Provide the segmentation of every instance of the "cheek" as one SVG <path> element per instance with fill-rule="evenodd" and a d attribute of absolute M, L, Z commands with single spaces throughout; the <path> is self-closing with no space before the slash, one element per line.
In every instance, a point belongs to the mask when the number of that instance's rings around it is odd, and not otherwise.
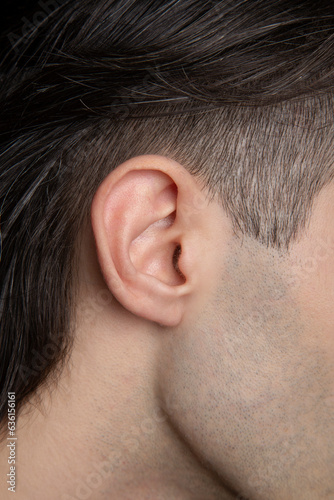
<path fill-rule="evenodd" d="M 320 396 L 320 388 L 329 383 L 319 368 L 320 359 L 303 342 L 304 336 L 308 337 L 305 327 L 300 321 L 295 310 L 287 304 L 279 308 L 277 300 L 275 309 L 264 303 L 247 309 L 243 307 L 236 315 L 231 303 L 227 306 L 225 299 L 222 303 L 216 301 L 199 322 L 190 330 L 181 332 L 166 351 L 166 361 L 163 377 L 166 410 L 173 424 L 179 429 L 191 448 L 219 473 L 233 478 L 237 484 L 247 479 L 261 462 L 272 462 L 273 456 L 278 467 L 294 466 L 296 453 L 300 458 L 308 452 L 302 435 L 308 430 L 311 437 L 315 419 L 314 411 Z M 282 453 L 287 447 L 294 449 L 294 454 Z"/>

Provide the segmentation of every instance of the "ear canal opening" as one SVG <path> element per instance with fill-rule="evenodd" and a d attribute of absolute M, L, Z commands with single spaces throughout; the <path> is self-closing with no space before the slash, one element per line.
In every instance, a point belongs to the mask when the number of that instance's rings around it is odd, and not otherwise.
<path fill-rule="evenodd" d="M 174 269 L 183 280 L 186 281 L 186 279 L 184 275 L 180 269 L 179 268 L 178 262 L 182 252 L 182 249 L 180 244 L 177 244 L 177 245 L 174 251 L 172 259 Z"/>

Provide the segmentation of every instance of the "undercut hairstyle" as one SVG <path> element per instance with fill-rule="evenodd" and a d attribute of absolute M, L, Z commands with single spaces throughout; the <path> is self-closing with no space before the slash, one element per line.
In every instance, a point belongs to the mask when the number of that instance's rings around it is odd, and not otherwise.
<path fill-rule="evenodd" d="M 100 183 L 117 165 L 134 156 L 145 154 L 165 155 L 177 161 L 204 182 L 212 196 L 218 196 L 237 234 L 250 236 L 266 246 L 286 251 L 307 224 L 315 197 L 333 178 L 334 111 L 333 100 L 334 53 L 334 5 L 329 1 L 241 0 L 206 1 L 202 0 L 46 0 L 35 5 L 37 10 L 44 6 L 48 14 L 21 38 L 8 32 L 13 47 L 1 62 L 0 120 L 0 214 L 1 230 L 0 297 L 1 381 L 0 418 L 5 430 L 8 392 L 16 392 L 17 409 L 55 379 L 67 361 L 72 346 L 75 327 L 74 313 L 78 281 L 78 257 L 81 233 L 89 221 L 92 199 Z"/>

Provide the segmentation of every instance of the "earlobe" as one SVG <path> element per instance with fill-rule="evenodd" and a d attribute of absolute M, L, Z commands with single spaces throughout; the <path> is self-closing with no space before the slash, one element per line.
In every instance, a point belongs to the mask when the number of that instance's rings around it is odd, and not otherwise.
<path fill-rule="evenodd" d="M 167 158 L 157 156 L 135 157 L 121 165 L 107 177 L 97 191 L 92 204 L 91 217 L 100 268 L 107 285 L 117 300 L 131 313 L 166 326 L 175 326 L 180 323 L 186 307 L 187 299 L 192 290 L 194 280 L 192 271 L 197 254 L 191 247 L 197 245 L 192 234 L 197 234 L 193 227 L 185 222 L 182 216 L 182 199 L 187 199 L 187 193 L 182 194 L 181 190 L 191 189 L 191 178 L 188 187 L 185 181 L 183 168 Z"/>

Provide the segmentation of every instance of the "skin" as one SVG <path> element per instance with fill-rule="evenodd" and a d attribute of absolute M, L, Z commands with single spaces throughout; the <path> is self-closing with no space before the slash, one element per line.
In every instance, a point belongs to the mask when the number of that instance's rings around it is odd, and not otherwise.
<path fill-rule="evenodd" d="M 249 499 L 260 500 L 331 499 L 334 494 L 334 311 L 334 185 L 324 188 L 315 202 L 309 223 L 287 253 L 268 249 L 250 238 L 237 236 L 217 199 L 207 201 L 200 183 L 180 165 L 166 157 L 144 156 L 131 159 L 118 167 L 98 189 L 92 207 L 92 219 L 81 235 L 79 278 L 75 327 L 75 343 L 69 362 L 57 382 L 41 389 L 40 396 L 25 407 L 18 421 L 17 498 L 22 500 L 109 499 Z M 0 459 L 1 481 L 7 472 L 7 450 L 3 446 Z M 183 248 L 176 264 L 172 257 L 176 242 Z M 5 484 L 1 482 L 1 498 L 10 498 Z M 129 210 L 129 190 L 134 193 Z"/>

